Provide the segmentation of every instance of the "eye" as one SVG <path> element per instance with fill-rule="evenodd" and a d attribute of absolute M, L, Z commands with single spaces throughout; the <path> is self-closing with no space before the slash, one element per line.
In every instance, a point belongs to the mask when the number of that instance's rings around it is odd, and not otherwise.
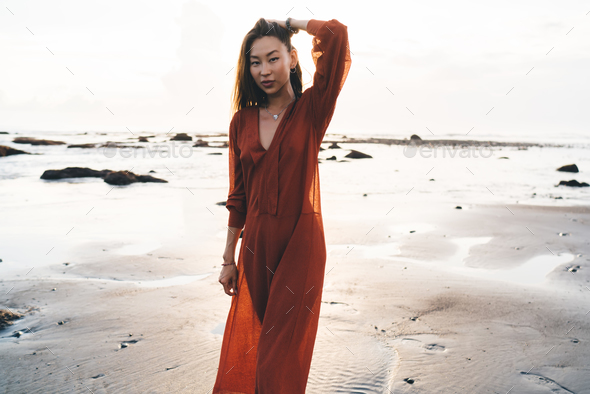
<path fill-rule="evenodd" d="M 275 59 L 278 59 L 278 57 L 274 57 L 276 58 L 272 58 L 270 59 L 271 61 Z"/>

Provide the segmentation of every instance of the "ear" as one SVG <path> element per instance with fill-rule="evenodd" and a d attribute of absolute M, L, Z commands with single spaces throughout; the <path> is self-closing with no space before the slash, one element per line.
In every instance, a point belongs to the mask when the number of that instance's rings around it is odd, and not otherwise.
<path fill-rule="evenodd" d="M 295 47 L 293 47 L 292 52 L 291 50 L 290 57 L 292 66 L 290 67 L 291 69 L 295 67 L 297 67 L 296 66 L 298 62 L 298 53 Z"/>

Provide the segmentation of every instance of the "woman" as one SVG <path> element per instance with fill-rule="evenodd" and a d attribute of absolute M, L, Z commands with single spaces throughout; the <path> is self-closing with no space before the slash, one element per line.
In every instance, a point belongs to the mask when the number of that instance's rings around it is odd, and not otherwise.
<path fill-rule="evenodd" d="M 318 155 L 324 135 L 334 112 L 337 98 L 347 76 L 351 64 L 347 28 L 337 20 L 297 20 L 290 18 L 284 21 L 261 18 L 243 40 L 239 57 L 234 96 L 234 114 L 230 123 L 229 142 L 229 192 L 226 206 L 229 212 L 227 241 L 219 281 L 232 299 L 223 337 L 219 366 L 213 393 L 296 394 L 305 392 L 318 325 L 326 257 L 326 251 L 320 202 Z M 313 38 L 312 56 L 316 67 L 312 87 L 302 92 L 302 75 L 296 50 L 291 44 L 291 36 L 300 30 L 306 30 Z M 234 260 L 235 248 L 243 228 L 243 234 L 237 265 Z"/>

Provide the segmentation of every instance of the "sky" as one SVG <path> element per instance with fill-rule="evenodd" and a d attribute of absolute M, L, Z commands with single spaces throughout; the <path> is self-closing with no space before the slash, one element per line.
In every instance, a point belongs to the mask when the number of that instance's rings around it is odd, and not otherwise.
<path fill-rule="evenodd" d="M 445 137 L 452 136 L 484 137 L 490 135 L 510 139 L 587 138 L 590 134 L 587 112 L 590 104 L 590 3 L 581 1 L 452 1 L 444 2 L 318 1 L 311 3 L 287 2 L 189 1 L 21 1 L 1 1 L 0 16 L 0 130 L 12 132 L 43 131 L 83 132 L 87 131 L 156 132 L 228 132 L 235 68 L 242 39 L 258 18 L 338 20 L 348 27 L 352 64 L 328 132 L 348 135 Z M 312 36 L 303 31 L 293 37 L 303 71 L 304 89 L 310 86 L 315 69 L 311 56 Z"/>

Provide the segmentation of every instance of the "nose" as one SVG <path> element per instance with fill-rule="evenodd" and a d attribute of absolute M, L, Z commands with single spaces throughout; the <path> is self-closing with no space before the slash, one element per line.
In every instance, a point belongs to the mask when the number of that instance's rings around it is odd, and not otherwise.
<path fill-rule="evenodd" d="M 270 67 L 265 65 L 265 63 L 262 64 L 262 69 L 261 74 L 264 75 L 268 75 L 268 71 L 270 68 Z"/>

